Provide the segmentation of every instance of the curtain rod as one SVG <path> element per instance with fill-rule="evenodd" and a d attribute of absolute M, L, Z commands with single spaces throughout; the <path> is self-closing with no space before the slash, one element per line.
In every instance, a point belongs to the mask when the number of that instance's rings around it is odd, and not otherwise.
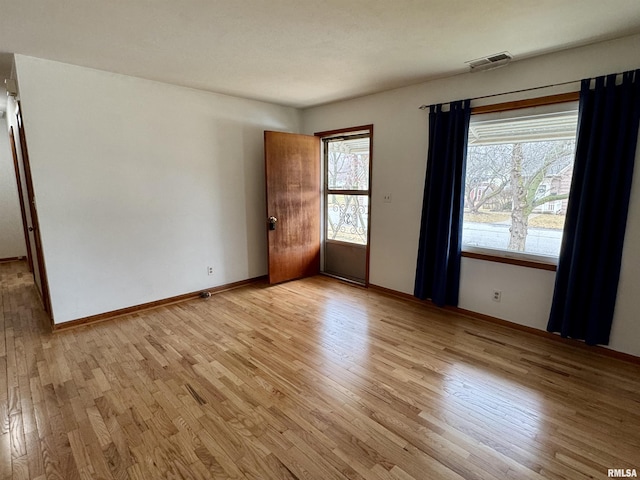
<path fill-rule="evenodd" d="M 542 89 L 549 88 L 571 84 L 580 82 L 582 80 L 572 80 L 574 81 L 569 81 L 558 83 L 535 87 L 494 94 L 481 96 L 472 98 L 469 100 L 478 100 L 517 93 L 532 91 Z M 424 104 L 417 108 L 421 110 L 427 109 L 430 105 Z M 616 72 L 618 73 L 608 74 L 604 76 L 614 75 L 617 76 L 627 72 Z M 632 72 L 634 70 L 628 70 Z M 447 101 L 442 103 L 448 103 Z"/>
<path fill-rule="evenodd" d="M 581 81 L 579 80 L 570 81 L 529 88 L 522 89 L 499 93 L 481 96 L 471 98 L 470 100 L 477 100 L 495 97 L 507 95 L 517 93 L 532 91 L 566 85 L 576 83 Z M 422 110 L 428 109 L 430 105 L 423 104 L 418 109 Z M 448 103 L 447 101 L 443 103 Z"/>

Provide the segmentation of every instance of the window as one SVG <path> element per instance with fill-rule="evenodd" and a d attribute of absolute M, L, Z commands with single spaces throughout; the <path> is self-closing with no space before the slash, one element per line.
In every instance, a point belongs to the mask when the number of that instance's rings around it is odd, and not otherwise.
<path fill-rule="evenodd" d="M 332 241 L 339 241 L 364 245 L 368 244 L 369 185 L 370 151 L 369 145 L 370 140 L 369 133 L 324 139 L 326 183 L 326 239 Z"/>
<path fill-rule="evenodd" d="M 472 115 L 469 130 L 465 184 L 462 247 L 463 251 L 555 263 L 559 254 L 568 198 L 571 184 L 577 125 L 578 102 L 566 103 L 484 114 Z"/>

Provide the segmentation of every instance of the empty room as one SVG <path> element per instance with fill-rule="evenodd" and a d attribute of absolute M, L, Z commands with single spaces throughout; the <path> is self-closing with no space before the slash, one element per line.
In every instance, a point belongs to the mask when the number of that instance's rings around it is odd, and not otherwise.
<path fill-rule="evenodd" d="M 83 1 L 0 0 L 0 479 L 246 479 L 455 480 L 636 478 L 640 469 L 640 103 L 640 6 L 636 0 L 430 1 Z"/>

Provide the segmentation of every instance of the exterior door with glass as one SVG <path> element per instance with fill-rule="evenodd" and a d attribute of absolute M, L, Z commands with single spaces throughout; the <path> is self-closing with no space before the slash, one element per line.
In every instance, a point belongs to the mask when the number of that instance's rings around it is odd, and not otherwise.
<path fill-rule="evenodd" d="M 323 142 L 324 170 L 324 202 L 323 269 L 325 273 L 366 285 L 368 284 L 370 185 L 371 181 L 371 144 L 372 126 L 363 129 L 343 132 L 337 134 L 322 136 Z"/>

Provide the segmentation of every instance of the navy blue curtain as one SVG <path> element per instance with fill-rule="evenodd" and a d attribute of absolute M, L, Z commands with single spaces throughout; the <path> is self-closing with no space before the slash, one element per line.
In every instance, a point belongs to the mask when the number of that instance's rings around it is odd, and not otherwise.
<path fill-rule="evenodd" d="M 444 112 L 441 104 L 430 106 L 429 123 L 429 143 L 427 165 L 415 282 L 414 295 L 421 299 L 429 298 L 438 306 L 450 305 L 457 306 L 459 290 L 462 212 L 463 204 L 463 191 L 466 162 L 468 127 L 471 113 L 470 100 L 451 102 L 448 111 Z"/>
<path fill-rule="evenodd" d="M 588 345 L 608 344 L 617 292 L 640 118 L 640 71 L 622 73 L 622 82 L 616 86 L 617 75 L 595 78 L 595 89 L 591 88 L 592 79 L 583 80 L 581 87 L 576 155 L 570 196 L 556 278 L 552 307 L 547 331 L 559 332 L 562 336 L 585 340 Z"/>

